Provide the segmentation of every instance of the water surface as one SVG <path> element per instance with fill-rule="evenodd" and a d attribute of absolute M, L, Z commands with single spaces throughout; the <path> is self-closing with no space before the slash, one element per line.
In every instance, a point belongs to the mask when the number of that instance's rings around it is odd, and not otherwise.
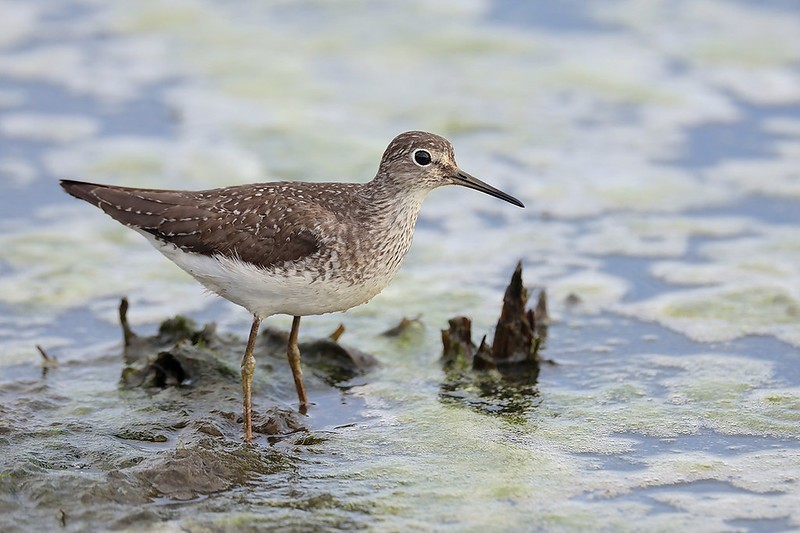
<path fill-rule="evenodd" d="M 445 530 L 783 530 L 800 527 L 800 349 L 800 14 L 791 2 L 685 1 L 520 4 L 500 1 L 385 4 L 297 2 L 126 1 L 3 2 L 0 29 L 0 520 L 3 529 L 284 529 L 345 528 Z M 368 180 L 390 138 L 407 128 L 435 131 L 452 139 L 461 168 L 518 197 L 529 207 L 522 211 L 469 190 L 434 191 L 424 207 L 411 253 L 393 284 L 367 305 L 339 314 L 303 319 L 303 337 L 322 337 L 344 322 L 346 342 L 379 357 L 383 366 L 332 389 L 320 379 L 310 392 L 316 404 L 301 433 L 245 447 L 228 415 L 238 410 L 235 378 L 214 398 L 197 389 L 129 390 L 119 384 L 124 365 L 115 309 L 122 294 L 131 299 L 131 320 L 140 333 L 153 333 L 164 318 L 181 312 L 241 337 L 249 330 L 247 312 L 211 296 L 129 230 L 60 192 L 58 177 L 149 187 L 202 188 L 269 179 Z M 548 287 L 553 317 L 544 355 L 560 364 L 543 368 L 537 384 L 513 385 L 492 376 L 467 376 L 455 393 L 441 364 L 439 331 L 454 314 L 471 315 L 476 333 L 491 332 L 504 287 L 518 259 L 523 259 L 527 284 Z M 276 361 L 259 367 L 257 407 L 263 412 L 294 405 L 288 369 Z M 398 340 L 379 335 L 405 316 L 421 315 L 425 328 Z M 200 484 L 168 479 L 188 463 L 207 475 Z M 59 358 L 58 366 L 43 371 L 36 343 Z M 236 372 L 238 353 L 232 349 L 225 365 Z M 273 317 L 268 325 L 287 328 L 287 317 Z"/>

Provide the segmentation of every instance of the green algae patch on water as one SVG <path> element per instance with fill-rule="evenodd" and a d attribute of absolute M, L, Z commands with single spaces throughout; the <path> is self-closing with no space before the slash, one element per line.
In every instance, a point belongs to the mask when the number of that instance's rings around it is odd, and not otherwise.
<path fill-rule="evenodd" d="M 595 314 L 618 303 L 629 290 L 629 284 L 622 278 L 602 272 L 588 270 L 559 278 L 547 286 L 551 296 L 551 301 L 560 307 L 570 303 L 584 313 Z M 577 300 L 570 298 L 570 296 L 576 296 Z"/>
<path fill-rule="evenodd" d="M 564 61 L 573 56 L 576 47 L 542 31 L 507 31 L 482 24 L 478 12 L 447 6 L 451 17 L 462 22 L 445 28 L 433 39 L 420 33 L 413 13 L 428 14 L 428 6 L 410 5 L 402 18 L 392 20 L 392 32 L 375 32 L 370 26 L 354 25 L 353 33 L 365 37 L 372 45 L 354 50 L 340 32 L 323 27 L 302 42 L 292 38 L 292 28 L 305 21 L 306 12 L 288 20 L 268 6 L 249 11 L 210 4 L 187 2 L 178 7 L 149 3 L 132 8 L 124 3 L 115 8 L 117 29 L 171 41 L 170 53 L 192 76 L 216 80 L 216 85 L 200 87 L 188 83 L 177 89 L 184 97 L 169 101 L 185 120 L 252 138 L 253 131 L 266 140 L 254 146 L 271 174 L 287 178 L 330 179 L 329 160 L 337 159 L 342 175 L 369 176 L 365 157 L 343 146 L 381 147 L 375 134 L 382 131 L 387 138 L 397 132 L 384 126 L 396 121 L 401 110 L 424 118 L 430 130 L 453 121 L 424 94 L 449 86 L 448 81 L 468 69 L 469 90 L 448 91 L 472 131 L 494 131 L 502 135 L 502 143 L 483 135 L 465 145 L 471 151 L 499 146 L 501 152 L 535 170 L 536 150 L 531 148 L 529 123 L 550 119 L 547 109 L 557 107 L 566 118 L 560 121 L 566 138 L 589 153 L 571 154 L 568 160 L 557 157 L 552 170 L 523 185 L 529 197 L 539 198 L 556 212 L 582 214 L 618 209 L 671 211 L 730 198 L 730 193 L 674 168 L 654 168 L 645 161 L 629 155 L 620 161 L 608 160 L 607 151 L 573 125 L 585 115 L 595 116 L 600 106 L 555 106 L 546 88 L 551 82 L 592 99 L 605 91 L 646 110 L 668 108 L 660 117 L 718 118 L 726 104 L 708 105 L 715 99 L 704 86 L 690 86 L 685 78 L 676 84 L 661 67 L 664 58 L 622 38 L 611 45 L 594 35 L 581 35 L 581 50 L 591 51 L 598 72 L 628 72 L 632 79 L 625 82 L 640 89 L 614 88 L 611 78 L 603 81 L 610 90 L 562 79 L 550 65 L 531 68 L 531 57 L 557 57 Z M 366 135 L 345 131 L 315 117 L 331 115 L 333 109 L 362 125 Z M 642 150 L 653 150 L 675 135 L 658 126 L 651 131 L 652 142 L 642 143 Z M 622 143 L 638 141 L 643 124 L 626 131 L 607 131 Z M 421 86 L 416 92 L 397 91 L 397 77 L 416 79 Z M 657 73 L 664 96 L 641 98 Z M 284 50 L 283 61 L 263 61 L 257 50 Z M 633 51 L 642 69 L 617 68 L 618 56 L 629 62 Z M 360 88 L 370 86 L 396 103 L 390 107 Z M 482 83 L 484 68 L 493 68 L 501 76 L 491 84 Z M 331 71 L 356 73 L 359 83 L 348 83 L 347 77 L 331 76 Z M 261 29 L 280 17 L 285 26 L 266 33 Z M 603 179 L 591 178 L 604 166 L 618 169 Z M 542 191 L 551 186 L 564 200 L 556 203 Z M 352 23 L 335 11 L 330 13 L 344 24 Z M 322 68 L 317 58 L 322 53 L 330 67 Z M 486 114 L 486 101 L 494 102 L 492 112 Z M 302 157 L 313 150 L 320 158 Z M 242 112 L 244 102 L 252 111 Z M 479 56 L 467 51 L 482 50 Z"/>
<path fill-rule="evenodd" d="M 668 317 L 695 319 L 707 319 L 713 321 L 729 321 L 736 320 L 756 330 L 764 325 L 778 325 L 796 323 L 800 317 L 800 302 L 784 289 L 762 285 L 760 286 L 736 288 L 730 287 L 703 301 L 690 301 L 669 305 L 663 310 Z"/>
<path fill-rule="evenodd" d="M 617 310 L 625 314 L 648 320 L 654 320 L 698 340 L 707 341 L 729 340 L 745 335 L 771 335 L 795 345 L 800 344 L 800 294 L 797 283 L 800 279 L 800 247 L 795 229 L 787 226 L 756 223 L 750 230 L 758 236 L 745 236 L 706 242 L 699 247 L 701 262 L 678 261 L 658 262 L 649 268 L 654 275 L 670 283 L 688 285 L 701 285 L 697 288 L 668 290 L 646 300 L 618 305 Z"/>
<path fill-rule="evenodd" d="M 794 415 L 791 392 L 781 387 L 772 364 L 757 359 L 710 353 L 683 356 L 641 355 L 627 369 L 616 363 L 593 366 L 592 376 L 583 376 L 575 382 L 575 389 L 554 388 L 547 384 L 548 374 L 563 372 L 564 364 L 548 369 L 541 375 L 538 390 L 539 398 L 528 417 L 535 435 L 574 453 L 629 454 L 635 447 L 636 441 L 642 437 L 677 438 L 710 430 L 722 435 L 761 436 L 768 435 L 783 439 L 800 438 L 800 430 L 791 424 Z M 769 396 L 769 392 L 787 399 L 787 405 L 772 405 L 763 398 Z"/>
<path fill-rule="evenodd" d="M 745 335 L 772 335 L 791 344 L 800 345 L 800 299 L 794 287 L 776 283 L 744 283 L 740 284 L 669 292 L 642 302 L 618 306 L 623 313 L 645 320 L 654 320 L 702 342 L 709 342 L 729 340 Z"/>
<path fill-rule="evenodd" d="M 794 41 L 781 36 L 796 34 L 800 29 L 797 19 L 780 10 L 765 10 L 756 5 L 736 4 L 721 2 L 700 2 L 677 14 L 667 15 L 668 2 L 641 3 L 626 1 L 594 12 L 603 21 L 624 25 L 628 30 L 651 39 L 664 39 L 674 31 L 674 25 L 683 28 L 685 39 L 670 39 L 671 43 L 664 52 L 675 60 L 683 62 L 703 81 L 723 90 L 727 90 L 751 103 L 774 104 L 796 102 L 800 101 L 800 78 L 796 72 L 785 67 L 793 64 L 800 55 L 800 46 Z M 663 25 L 664 18 L 669 18 L 673 24 Z"/>
<path fill-rule="evenodd" d="M 195 188 L 210 188 L 233 184 L 269 180 L 260 161 L 245 149 L 230 142 L 222 142 L 199 138 L 170 140 L 141 136 L 128 135 L 96 139 L 73 144 L 65 148 L 57 148 L 49 151 L 45 161 L 49 170 L 58 176 L 79 176 L 88 181 L 108 181 L 110 176 L 114 182 L 128 186 L 151 187 L 163 187 L 165 176 L 178 176 L 195 184 Z"/>
<path fill-rule="evenodd" d="M 778 151 L 783 153 L 778 156 L 767 159 L 757 159 L 725 161 L 706 171 L 706 175 L 711 179 L 723 183 L 727 182 L 752 194 L 761 194 L 777 197 L 800 198 L 800 182 L 798 178 L 798 166 L 800 162 L 800 143 L 796 138 L 791 141 L 785 141 L 778 145 Z M 758 175 L 758 179 L 753 178 Z"/>
<path fill-rule="evenodd" d="M 292 385 L 282 357 L 264 357 L 256 376 L 264 434 L 292 434 L 252 450 L 236 443 L 240 405 L 237 373 L 243 342 L 224 350 L 222 371 L 207 373 L 219 391 L 168 379 L 171 386 L 119 389 L 119 347 L 87 346 L 116 315 L 117 296 L 130 294 L 132 323 L 156 322 L 177 312 L 213 314 L 224 331 L 246 332 L 247 313 L 200 295 L 201 289 L 130 232 L 83 208 L 46 213 L 2 228 L 0 298 L 11 316 L 0 318 L 3 358 L 0 412 L 21 431 L 4 432 L 0 506 L 22 528 L 192 528 L 559 529 L 725 530 L 746 527 L 797 527 L 797 382 L 790 368 L 794 352 L 771 337 L 791 338 L 790 308 L 797 296 L 796 227 L 770 228 L 771 204 L 763 208 L 761 194 L 789 203 L 797 193 L 797 125 L 772 119 L 800 94 L 796 67 L 798 22 L 792 11 L 705 0 L 676 11 L 669 2 L 622 2 L 582 11 L 576 28 L 546 27 L 548 16 L 503 18 L 502 6 L 481 2 L 410 3 L 401 9 L 355 3 L 292 5 L 124 1 L 84 6 L 74 30 L 59 31 L 68 9 L 43 3 L 6 3 L 0 23 L 0 75 L 15 87 L 29 84 L 96 103 L 119 105 L 94 133 L 65 123 L 41 151 L 26 140 L 46 136 L 30 115 L 10 124 L 25 149 L 0 162 L 26 197 L 54 198 L 52 174 L 137 186 L 196 189 L 271 179 L 364 181 L 372 176 L 386 141 L 405 129 L 427 129 L 451 136 L 464 169 L 522 198 L 529 209 L 510 212 L 470 191 L 439 190 L 425 203 L 411 255 L 394 283 L 370 304 L 345 314 L 349 341 L 380 356 L 383 366 L 331 388 L 323 370 L 310 370 L 318 404 L 302 422 L 314 431 L 291 433 Z M 453 388 L 439 362 L 439 330 L 452 315 L 468 313 L 482 331 L 492 328 L 506 273 L 523 256 L 529 278 L 552 289 L 555 317 L 545 354 L 561 363 L 541 373 L 537 384 L 513 385 L 493 374 Z M 760 332 L 770 336 L 727 343 L 720 354 L 653 325 L 602 313 L 616 310 L 702 335 L 705 326 L 722 339 Z M 427 329 L 405 341 L 377 336 L 400 317 L 421 315 Z M 5 88 L 0 105 L 9 114 L 38 105 L 37 93 Z M 707 140 L 716 127 L 761 151 L 752 156 Z M 207 357 L 209 345 L 160 347 L 176 360 Z M 61 362 L 43 377 L 33 345 L 43 343 Z M 189 475 L 207 463 L 217 480 L 201 475 L 184 490 L 164 472 Z M 309 331 L 325 336 L 341 318 L 308 319 Z M 150 112 L 142 102 L 159 110 L 157 132 L 136 121 Z M 445 21 L 436 35 L 422 22 Z M 23 363 L 25 345 L 37 364 Z"/>
<path fill-rule="evenodd" d="M 691 238 L 710 238 L 717 239 L 741 236 L 751 231 L 759 223 L 745 217 L 725 217 L 637 214 L 630 214 L 601 219 L 591 224 L 585 233 L 576 237 L 575 244 L 582 252 L 594 255 L 623 255 L 643 258 L 680 257 L 686 254 Z"/>
<path fill-rule="evenodd" d="M 89 137 L 93 137 L 99 129 L 99 121 L 89 116 L 78 115 L 35 113 L 28 112 L 26 113 L 6 113 L 0 120 L 0 133 L 6 138 L 28 140 L 38 142 L 50 142 L 60 144 L 69 143 Z"/>
<path fill-rule="evenodd" d="M 62 208 L 41 209 L 36 226 L 0 233 L 0 244 L 4 251 L 4 261 L 12 268 L 11 272 L 0 277 L 0 301 L 34 310 L 39 316 L 49 317 L 91 300 L 94 306 L 104 298 L 117 299 L 121 294 L 134 293 L 145 279 L 150 287 L 145 298 L 136 298 L 141 303 L 133 311 L 136 320 L 162 318 L 164 309 L 191 311 L 207 306 L 210 299 L 204 296 L 189 276 L 154 252 L 150 246 L 127 228 L 97 224 L 92 218 L 73 216 L 75 205 Z M 116 322 L 116 314 L 112 313 L 106 318 Z M 57 285 L 50 282 L 55 277 L 61 280 Z M 120 265 L 121 257 L 125 258 L 125 269 Z"/>

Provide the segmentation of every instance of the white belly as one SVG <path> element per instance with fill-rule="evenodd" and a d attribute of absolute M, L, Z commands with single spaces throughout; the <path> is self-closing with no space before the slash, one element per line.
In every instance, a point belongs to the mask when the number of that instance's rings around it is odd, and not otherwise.
<path fill-rule="evenodd" d="M 267 270 L 242 261 L 221 256 L 208 256 L 184 251 L 174 245 L 157 240 L 150 234 L 140 231 L 153 246 L 211 291 L 263 318 L 276 314 L 303 316 L 342 311 L 367 302 L 381 291 L 391 280 L 391 274 L 381 275 L 368 279 L 358 284 L 351 284 L 335 276 L 328 279 L 314 279 L 309 273 L 290 265 L 286 268 Z"/>

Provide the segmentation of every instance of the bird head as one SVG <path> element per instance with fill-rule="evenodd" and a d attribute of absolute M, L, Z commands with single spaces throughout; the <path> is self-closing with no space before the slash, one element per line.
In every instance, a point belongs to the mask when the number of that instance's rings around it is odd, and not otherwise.
<path fill-rule="evenodd" d="M 427 192 L 443 185 L 458 185 L 477 190 L 521 207 L 525 207 L 519 200 L 500 190 L 461 170 L 456 163 L 453 148 L 450 142 L 442 137 L 431 133 L 419 131 L 409 131 L 399 135 L 392 140 L 382 157 L 378 173 L 379 178 L 396 184 L 406 190 Z"/>

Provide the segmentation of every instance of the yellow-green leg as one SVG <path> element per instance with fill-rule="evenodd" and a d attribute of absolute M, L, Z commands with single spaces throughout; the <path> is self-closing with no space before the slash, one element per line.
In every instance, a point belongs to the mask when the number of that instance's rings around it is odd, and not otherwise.
<path fill-rule="evenodd" d="M 256 363 L 253 352 L 261 320 L 262 319 L 255 314 L 247 344 L 246 350 L 241 363 L 243 403 L 244 437 L 247 442 L 251 441 L 253 437 L 252 430 L 252 406 L 251 391 L 252 379 L 255 371 Z"/>
<path fill-rule="evenodd" d="M 293 375 L 299 402 L 299 409 L 300 413 L 305 414 L 307 410 L 308 403 L 305 389 L 300 361 L 300 353 L 298 345 L 298 336 L 300 320 L 301 316 L 294 316 L 288 343 L 288 349 L 287 353 L 289 362 Z"/>

